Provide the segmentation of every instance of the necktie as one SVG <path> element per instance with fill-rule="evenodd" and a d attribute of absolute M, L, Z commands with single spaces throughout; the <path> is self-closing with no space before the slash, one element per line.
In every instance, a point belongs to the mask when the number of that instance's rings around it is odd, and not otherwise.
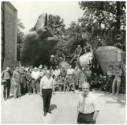
<path fill-rule="evenodd" d="M 85 99 L 84 96 L 81 104 L 81 110 L 80 108 L 81 112 L 84 112 L 85 106 Z"/>

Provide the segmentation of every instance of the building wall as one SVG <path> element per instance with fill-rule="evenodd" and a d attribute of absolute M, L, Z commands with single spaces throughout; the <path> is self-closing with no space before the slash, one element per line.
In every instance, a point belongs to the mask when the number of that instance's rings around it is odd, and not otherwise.
<path fill-rule="evenodd" d="M 17 63 L 17 11 L 14 7 L 13 5 L 12 5 L 8 2 L 3 2 L 2 5 L 2 29 L 3 31 L 2 36 L 3 34 L 2 39 L 2 57 L 3 63 L 2 68 L 5 68 L 7 66 L 15 66 Z"/>

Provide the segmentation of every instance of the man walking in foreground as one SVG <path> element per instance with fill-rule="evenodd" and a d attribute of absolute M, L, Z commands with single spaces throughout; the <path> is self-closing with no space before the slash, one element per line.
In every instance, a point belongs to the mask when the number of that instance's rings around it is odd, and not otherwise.
<path fill-rule="evenodd" d="M 90 90 L 90 85 L 86 82 L 85 81 L 82 85 L 82 93 L 80 94 L 77 108 L 78 112 L 78 116 L 77 123 L 82 124 L 94 124 L 96 123 L 96 119 L 98 115 L 99 111 L 99 109 L 98 109 L 96 104 L 97 100 L 96 101 L 94 95 L 93 95 L 89 92 Z"/>
<path fill-rule="evenodd" d="M 49 109 L 50 107 L 50 102 L 52 94 L 52 90 L 54 90 L 53 87 L 53 81 L 54 83 L 52 76 L 51 77 L 51 72 L 47 71 L 46 75 L 41 79 L 40 84 L 40 91 L 42 94 L 43 102 L 43 106 L 44 116 L 48 115 L 47 114 L 47 113 L 51 113 Z"/>

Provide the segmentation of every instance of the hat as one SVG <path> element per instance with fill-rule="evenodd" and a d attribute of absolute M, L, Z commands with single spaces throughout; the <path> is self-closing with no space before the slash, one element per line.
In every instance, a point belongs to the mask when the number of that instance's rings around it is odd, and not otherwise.
<path fill-rule="evenodd" d="M 40 70 L 42 67 L 42 65 L 40 65 L 39 68 Z"/>
<path fill-rule="evenodd" d="M 37 67 L 34 67 L 34 70 L 37 70 Z"/>

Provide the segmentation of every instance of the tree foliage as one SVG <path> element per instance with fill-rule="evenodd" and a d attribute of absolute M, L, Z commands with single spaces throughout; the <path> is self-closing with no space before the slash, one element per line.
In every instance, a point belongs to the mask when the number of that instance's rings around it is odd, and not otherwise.
<path fill-rule="evenodd" d="M 88 2 L 82 1 L 84 2 L 79 2 L 80 8 L 85 11 L 83 16 L 79 21 L 86 31 L 87 31 L 91 32 L 91 36 L 93 39 L 93 41 L 96 41 L 97 39 L 98 38 L 106 44 L 109 45 L 114 45 L 119 42 L 123 44 L 124 46 L 125 42 L 125 21 L 126 23 L 125 14 L 125 2 L 111 1 L 105 2 L 107 1 L 99 2 L 96 1 Z"/>
<path fill-rule="evenodd" d="M 32 53 L 36 54 L 32 60 L 32 65 L 34 64 L 45 63 L 49 62 L 49 58 L 51 54 L 62 56 L 62 54 L 63 54 L 71 59 L 73 55 L 73 53 L 78 44 L 79 44 L 83 47 L 86 43 L 90 43 L 92 45 L 93 49 L 95 49 L 99 46 L 108 45 L 116 46 L 124 50 L 125 50 L 125 32 L 126 16 L 125 11 L 126 9 L 125 2 L 115 1 L 101 1 L 103 2 L 95 1 L 81 1 L 83 2 L 79 2 L 79 6 L 84 12 L 83 17 L 79 18 L 77 22 L 72 21 L 69 27 L 65 29 L 64 19 L 57 15 L 47 14 L 43 15 L 43 14 L 39 16 L 37 21 L 35 25 L 30 29 L 30 34 L 29 35 L 31 36 L 26 48 L 25 48 L 27 53 L 29 56 L 30 57 Z M 58 41 L 52 41 L 48 39 L 46 39 L 50 36 L 56 36 L 58 39 Z M 27 48 L 29 45 L 31 49 L 32 48 L 30 52 L 27 52 L 28 50 Z M 26 57 L 27 61 L 31 60 L 31 58 L 27 58 Z M 39 33 L 44 35 L 37 35 Z"/>

